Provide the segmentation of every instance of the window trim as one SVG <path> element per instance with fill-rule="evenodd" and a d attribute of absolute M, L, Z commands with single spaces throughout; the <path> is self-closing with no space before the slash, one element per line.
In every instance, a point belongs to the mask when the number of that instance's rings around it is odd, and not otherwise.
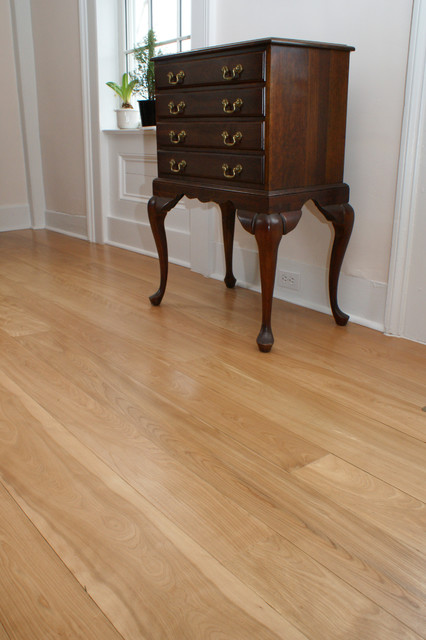
<path fill-rule="evenodd" d="M 124 66 L 128 71 L 128 55 L 132 53 L 138 45 L 137 43 L 131 43 L 130 31 L 133 18 L 132 11 L 133 2 L 130 0 L 122 0 L 123 6 L 123 25 L 124 29 L 123 38 L 124 39 L 123 54 L 125 57 L 125 62 Z M 177 52 L 183 52 L 182 43 L 187 40 L 191 40 L 191 33 L 184 35 L 182 33 L 182 6 L 183 0 L 175 0 L 177 4 L 178 21 L 177 22 L 177 37 L 167 40 L 158 42 L 157 46 L 163 46 L 177 42 Z M 147 0 L 148 4 L 148 29 L 153 29 L 153 0 Z M 191 20 L 191 32 L 192 30 L 192 18 Z M 130 47 L 131 44 L 135 46 Z"/>

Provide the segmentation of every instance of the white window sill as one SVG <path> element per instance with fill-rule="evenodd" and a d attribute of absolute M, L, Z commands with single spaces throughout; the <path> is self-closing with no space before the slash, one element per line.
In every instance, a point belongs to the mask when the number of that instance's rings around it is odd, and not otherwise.
<path fill-rule="evenodd" d="M 109 135 L 125 134 L 126 135 L 141 135 L 139 134 L 148 135 L 156 135 L 156 126 L 141 127 L 134 129 L 103 129 L 102 132 Z"/>

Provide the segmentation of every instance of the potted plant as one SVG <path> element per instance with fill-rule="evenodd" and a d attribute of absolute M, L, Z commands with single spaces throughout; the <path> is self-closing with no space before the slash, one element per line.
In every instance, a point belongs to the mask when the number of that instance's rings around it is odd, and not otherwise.
<path fill-rule="evenodd" d="M 122 82 L 120 86 L 114 82 L 109 82 L 105 83 L 121 98 L 122 103 L 120 109 L 116 109 L 117 117 L 117 126 L 121 129 L 125 129 L 138 128 L 140 123 L 139 120 L 139 113 L 135 111 L 130 101 L 132 94 L 137 83 L 137 80 L 131 80 L 129 83 L 129 77 L 127 73 L 124 73 L 122 77 Z"/>
<path fill-rule="evenodd" d="M 140 110 L 142 126 L 150 126 L 155 125 L 156 121 L 155 114 L 155 85 L 154 64 L 152 60 L 154 54 L 161 55 L 161 51 L 154 52 L 157 44 L 155 32 L 151 28 L 148 32 L 144 40 L 144 45 L 139 47 L 134 50 L 134 57 L 136 61 L 136 70 L 130 75 L 137 81 L 135 87 L 135 92 L 139 93 L 144 99 L 138 100 Z"/>

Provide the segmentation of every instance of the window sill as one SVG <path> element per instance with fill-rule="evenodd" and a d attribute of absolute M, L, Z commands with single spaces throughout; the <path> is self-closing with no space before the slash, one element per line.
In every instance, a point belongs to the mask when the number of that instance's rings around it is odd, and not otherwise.
<path fill-rule="evenodd" d="M 139 134 L 148 135 L 156 135 L 156 126 L 155 126 L 144 127 L 140 127 L 136 129 L 103 129 L 102 132 L 109 135 L 125 134 L 126 135 L 141 135 Z"/>

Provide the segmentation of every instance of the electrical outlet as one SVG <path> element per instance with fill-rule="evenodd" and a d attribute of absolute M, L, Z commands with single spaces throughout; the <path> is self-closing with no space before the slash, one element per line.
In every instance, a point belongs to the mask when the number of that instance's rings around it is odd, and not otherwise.
<path fill-rule="evenodd" d="M 278 272 L 278 286 L 289 289 L 296 290 L 300 290 L 300 273 L 280 270 Z"/>

